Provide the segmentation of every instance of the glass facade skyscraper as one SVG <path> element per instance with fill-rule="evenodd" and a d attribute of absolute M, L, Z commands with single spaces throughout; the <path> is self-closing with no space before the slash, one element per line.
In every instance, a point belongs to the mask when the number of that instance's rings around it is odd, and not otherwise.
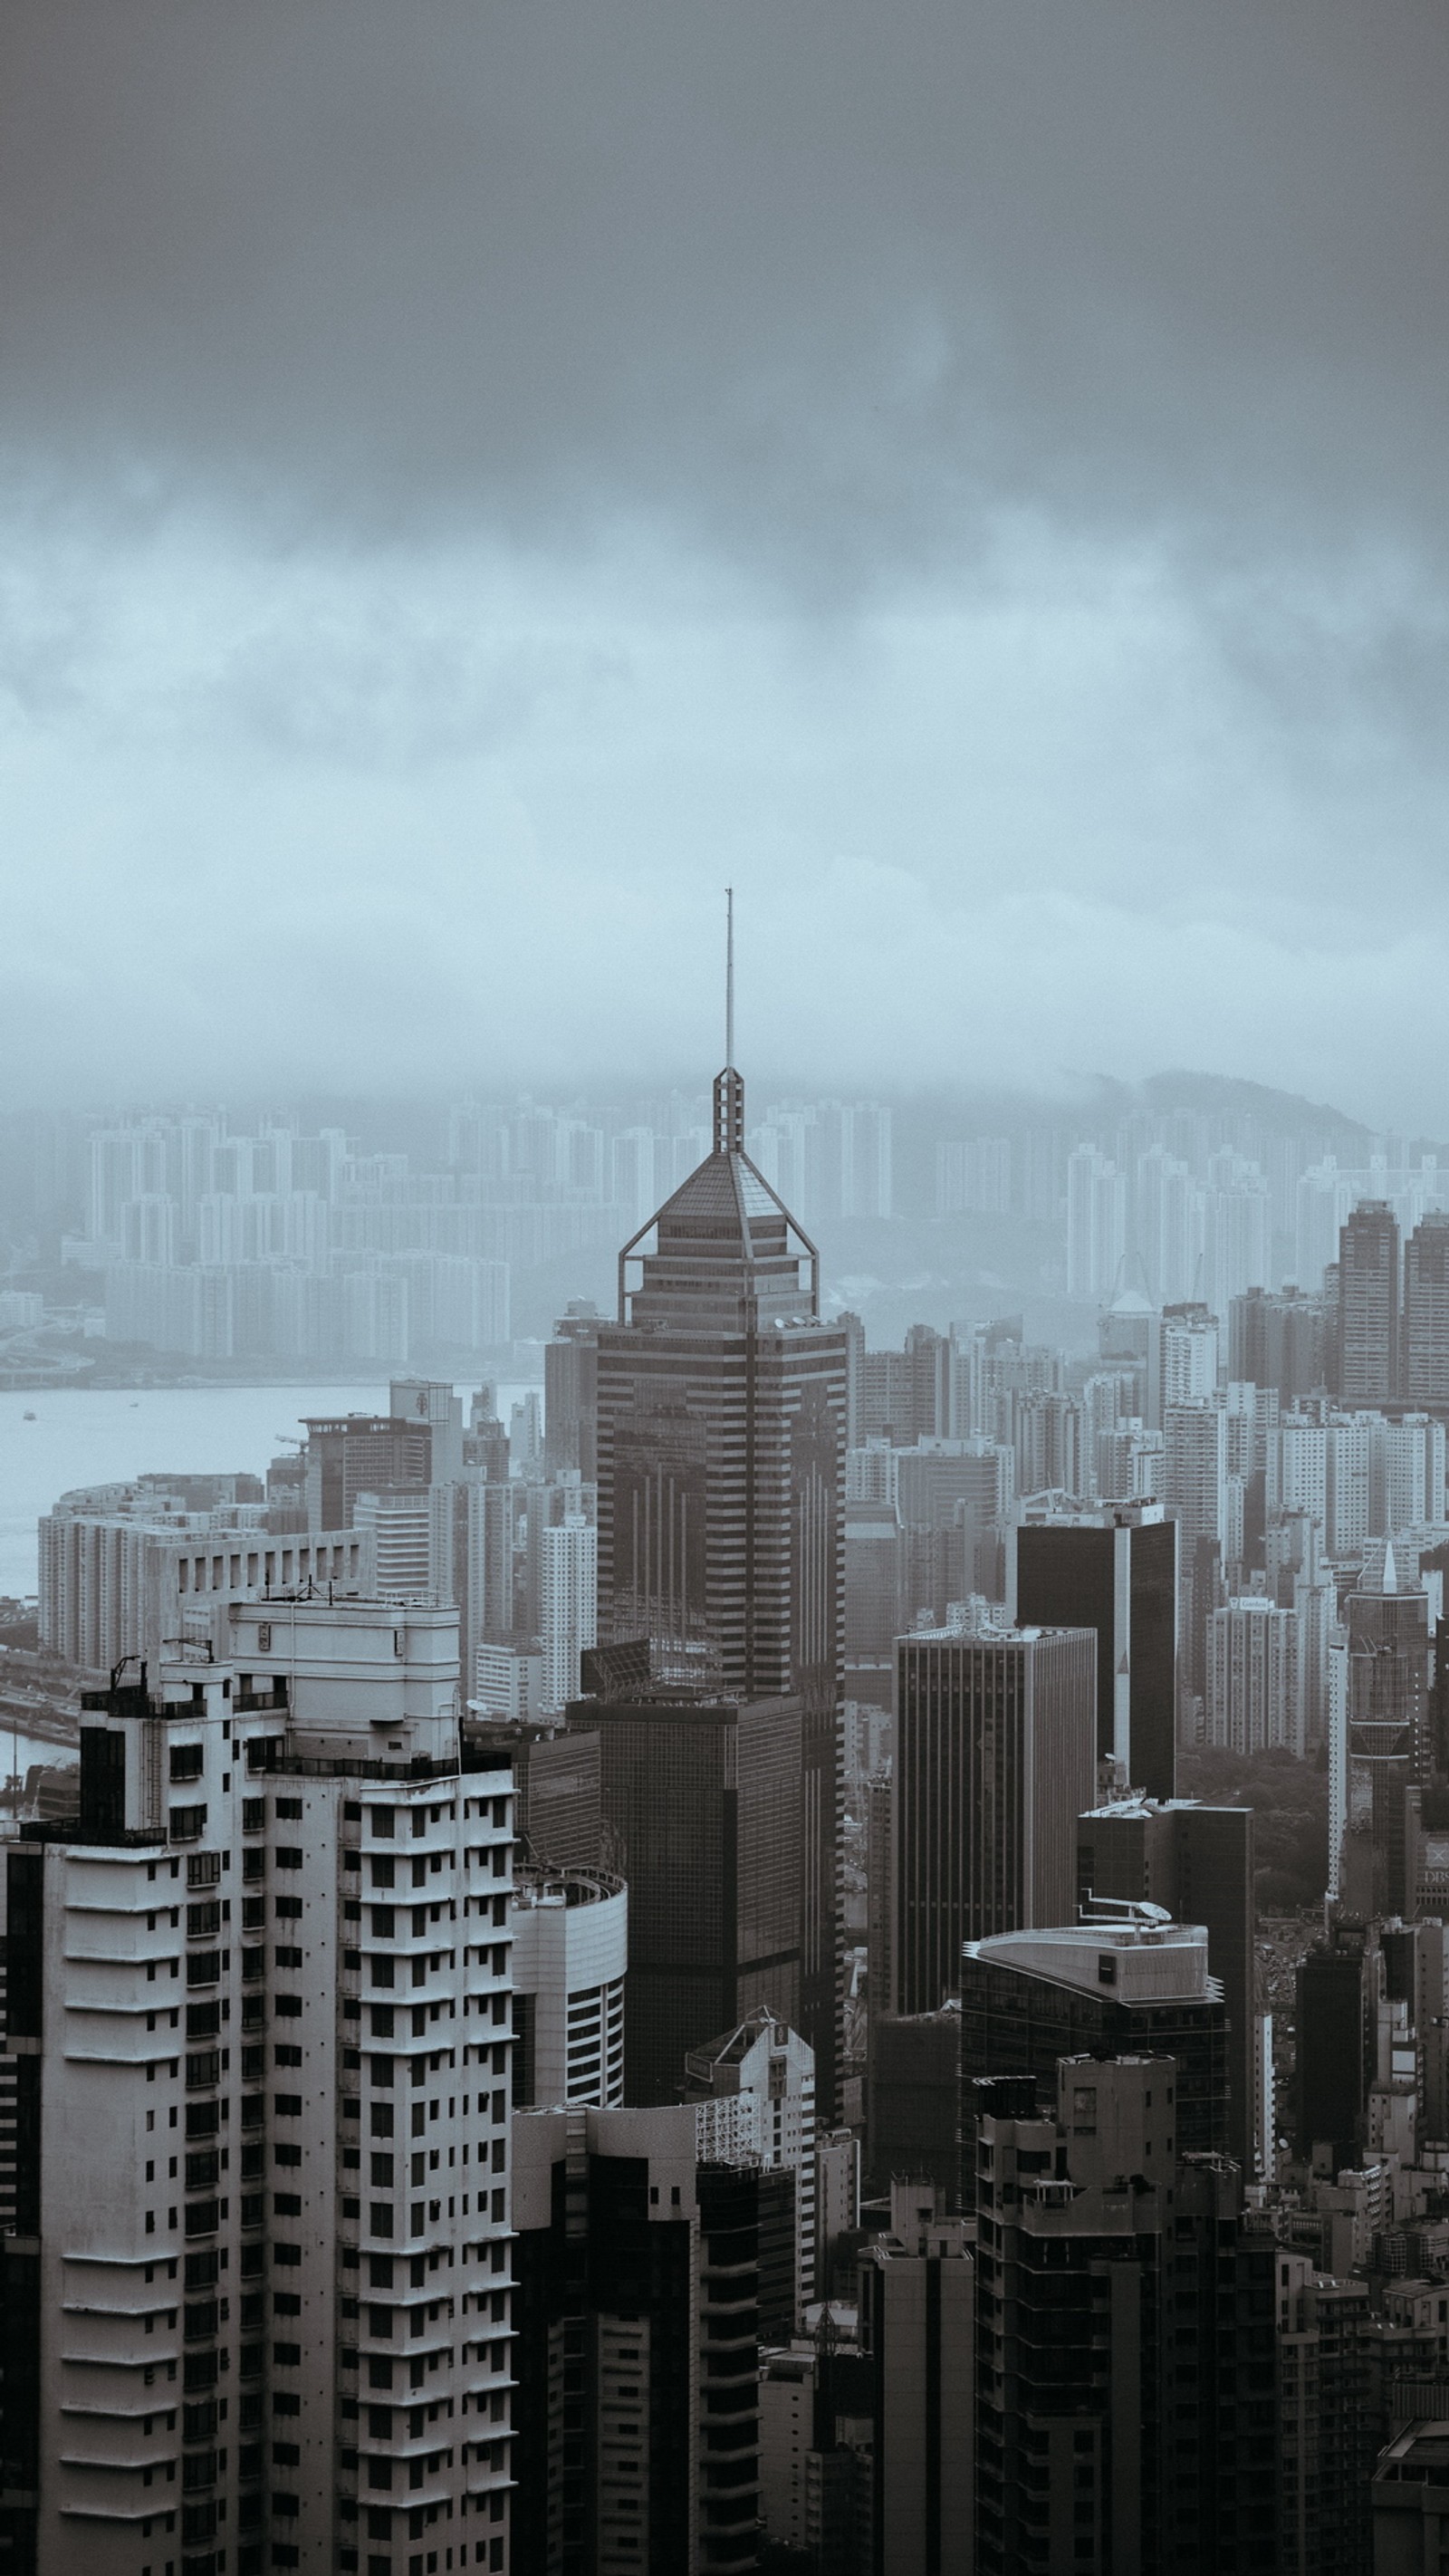
<path fill-rule="evenodd" d="M 645 1640 L 657 1678 L 743 1703 L 797 1700 L 801 1733 L 802 2031 L 816 2052 L 818 2099 L 829 2116 L 838 2078 L 838 1732 L 842 1657 L 843 1484 L 846 1419 L 846 1334 L 820 1321 L 818 1254 L 744 1151 L 744 1084 L 730 1066 L 715 1081 L 713 1151 L 620 1254 L 618 1319 L 598 1333 L 599 1635 L 605 1648 Z M 721 2021 L 717 2014 L 692 2037 L 703 2040 Z"/>
<path fill-rule="evenodd" d="M 1024 1521 L 1016 1530 L 1014 1611 L 1020 1625 L 1089 1626 L 1096 1632 L 1097 1757 L 1116 1757 L 1132 1785 L 1161 1800 L 1175 1795 L 1178 1528 L 1157 1503 L 1126 1503 L 1077 1514 L 1055 1513 Z"/>

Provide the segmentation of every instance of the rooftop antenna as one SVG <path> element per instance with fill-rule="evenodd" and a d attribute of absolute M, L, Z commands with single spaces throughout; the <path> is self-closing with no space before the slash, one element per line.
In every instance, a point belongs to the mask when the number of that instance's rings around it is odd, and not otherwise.
<path fill-rule="evenodd" d="M 733 1069 L 734 1047 L 734 943 L 733 920 L 733 888 L 727 887 L 726 1039 L 725 1060 L 726 1071 Z"/>
<path fill-rule="evenodd" d="M 733 888 L 727 887 L 726 1022 L 725 1063 L 713 1086 L 713 1149 L 716 1153 L 729 1152 L 742 1153 L 744 1149 L 744 1085 L 734 1068 L 734 969 Z"/>

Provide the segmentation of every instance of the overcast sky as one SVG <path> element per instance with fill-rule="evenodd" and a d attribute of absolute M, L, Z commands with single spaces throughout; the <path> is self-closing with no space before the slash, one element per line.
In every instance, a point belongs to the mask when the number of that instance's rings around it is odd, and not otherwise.
<path fill-rule="evenodd" d="M 11 1096 L 637 1082 L 708 1076 L 719 1056 L 719 889 L 740 889 L 741 1054 L 761 1078 L 864 1089 L 1205 1068 L 1287 1085 L 1374 1119 L 1449 1130 L 1449 688 L 1449 20 L 1441 0 L 710 0 L 224 0 L 6 0 L 0 46 L 0 1071 Z"/>

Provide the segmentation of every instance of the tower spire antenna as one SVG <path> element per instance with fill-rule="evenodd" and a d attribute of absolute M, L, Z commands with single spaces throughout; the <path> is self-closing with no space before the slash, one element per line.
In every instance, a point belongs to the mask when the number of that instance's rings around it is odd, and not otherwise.
<path fill-rule="evenodd" d="M 734 1067 L 734 944 L 733 887 L 727 887 L 726 994 L 726 1044 L 724 1065 L 714 1084 L 713 1144 L 715 1153 L 742 1153 L 744 1149 L 744 1103 L 743 1084 Z"/>
<path fill-rule="evenodd" d="M 734 1065 L 734 954 L 733 887 L 726 887 L 727 909 L 726 1004 L 726 1034 L 725 1067 L 728 1072 Z"/>

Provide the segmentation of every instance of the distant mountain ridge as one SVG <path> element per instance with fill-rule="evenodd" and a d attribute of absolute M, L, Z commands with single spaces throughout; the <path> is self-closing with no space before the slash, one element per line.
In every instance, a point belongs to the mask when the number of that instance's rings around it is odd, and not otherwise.
<path fill-rule="evenodd" d="M 1361 1160 L 1366 1158 L 1381 1131 L 1335 1106 L 1250 1080 L 1184 1068 L 1171 1068 L 1132 1083 L 1102 1073 L 1064 1084 L 1059 1094 L 962 1086 L 958 1092 L 917 1093 L 897 1102 L 902 1115 L 929 1123 L 940 1133 L 983 1134 L 1034 1127 L 1079 1127 L 1083 1136 L 1104 1135 L 1132 1115 L 1168 1116 L 1177 1113 L 1205 1116 L 1255 1118 L 1265 1128 L 1282 1134 L 1318 1133 Z M 1433 1139 L 1407 1138 L 1406 1143 L 1432 1145 Z"/>

